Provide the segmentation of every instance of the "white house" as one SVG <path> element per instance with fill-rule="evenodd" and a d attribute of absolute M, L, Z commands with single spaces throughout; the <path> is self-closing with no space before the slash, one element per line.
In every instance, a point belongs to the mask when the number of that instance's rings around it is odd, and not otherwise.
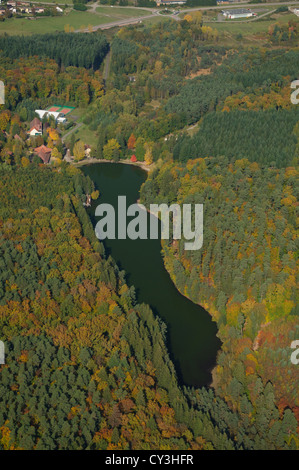
<path fill-rule="evenodd" d="M 27 133 L 31 136 L 35 136 L 33 137 L 37 136 L 42 135 L 40 131 L 39 131 L 35 128 L 31 128 L 29 132 Z"/>
<path fill-rule="evenodd" d="M 223 10 L 222 12 L 223 16 L 224 16 L 229 19 L 247 18 L 252 17 L 257 15 L 249 9 L 233 9 L 231 10 Z"/>
<path fill-rule="evenodd" d="M 32 122 L 31 120 L 30 127 L 30 129 L 28 133 L 31 136 L 35 136 L 42 135 L 42 123 L 38 118 L 34 118 Z"/>

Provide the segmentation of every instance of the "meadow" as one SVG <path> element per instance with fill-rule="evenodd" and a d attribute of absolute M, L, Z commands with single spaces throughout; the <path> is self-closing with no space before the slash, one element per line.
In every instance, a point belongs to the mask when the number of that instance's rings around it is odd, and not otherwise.
<path fill-rule="evenodd" d="M 112 8 L 98 7 L 94 13 L 87 11 L 86 12 L 72 11 L 62 16 L 50 17 L 39 17 L 33 21 L 26 18 L 12 18 L 0 23 L 0 34 L 21 34 L 25 35 L 34 34 L 41 34 L 50 33 L 58 31 L 63 31 L 67 25 L 75 30 L 85 29 L 90 25 L 95 26 L 116 21 L 120 21 L 132 17 L 137 17 L 146 16 L 149 14 L 145 9 L 121 8 L 114 7 Z"/>

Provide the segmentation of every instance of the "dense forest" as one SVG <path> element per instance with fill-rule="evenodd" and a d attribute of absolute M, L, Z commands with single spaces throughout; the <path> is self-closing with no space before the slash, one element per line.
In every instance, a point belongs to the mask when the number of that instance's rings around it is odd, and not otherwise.
<path fill-rule="evenodd" d="M 92 182 L 73 167 L 62 168 L 58 172 L 43 166 L 32 165 L 24 170 L 1 165 L 1 298 L 0 313 L 1 337 L 7 346 L 5 366 L 1 366 L 0 444 L 3 449 L 158 449 L 232 449 L 291 448 L 295 446 L 296 421 L 291 410 L 280 411 L 275 405 L 271 381 L 264 389 L 261 382 L 255 392 L 256 401 L 253 409 L 245 390 L 240 390 L 242 400 L 233 410 L 211 390 L 181 389 L 177 383 L 174 367 L 169 359 L 165 344 L 165 325 L 144 305 L 136 305 L 133 288 L 126 285 L 123 272 L 119 272 L 111 258 L 106 258 L 102 247 L 96 239 L 90 222 L 82 204 L 82 195 L 93 189 Z M 254 413 L 254 422 L 248 417 Z"/>
<path fill-rule="evenodd" d="M 186 161 L 190 158 L 200 155 L 220 157 L 224 155 L 231 159 L 248 158 L 251 162 L 255 161 L 263 165 L 270 166 L 284 167 L 293 163 L 298 157 L 298 134 L 299 109 L 285 110 L 257 110 L 259 111 L 234 109 L 230 112 L 210 112 L 203 120 L 198 131 L 193 138 L 187 135 L 180 136 L 173 150 L 174 159 Z"/>
<path fill-rule="evenodd" d="M 93 155 L 98 158 L 106 158 L 104 148 L 112 139 L 116 139 L 119 149 L 114 158 L 126 158 L 132 154 L 129 142 L 131 136 L 134 141 L 134 153 L 137 159 L 151 161 L 156 159 L 164 150 L 168 153 L 168 147 L 161 148 L 161 138 L 178 129 L 182 128 L 185 124 L 184 117 L 176 113 L 168 113 L 161 104 L 172 96 L 178 95 L 186 77 L 192 78 L 199 68 L 206 70 L 211 66 L 221 62 L 227 50 L 217 43 L 218 34 L 216 30 L 202 25 L 202 17 L 200 13 L 178 23 L 168 21 L 155 25 L 151 28 L 139 27 L 129 27 L 120 29 L 113 39 L 111 46 L 112 57 L 111 66 L 111 78 L 103 96 L 95 106 L 90 106 L 84 122 L 98 135 L 98 141 L 96 146 L 93 150 Z"/>
<path fill-rule="evenodd" d="M 92 154 L 98 158 L 107 158 L 104 148 L 107 144 L 114 146 L 114 159 L 125 158 L 134 154 L 138 160 L 151 162 L 172 155 L 176 159 L 185 161 L 190 157 L 227 155 L 230 159 L 247 158 L 265 165 L 281 167 L 291 163 L 297 158 L 298 148 L 298 110 L 290 107 L 290 84 L 298 75 L 298 50 L 248 48 L 244 50 L 237 50 L 221 45 L 216 31 L 202 23 L 202 18 L 199 14 L 179 22 L 163 22 L 148 28 L 143 26 L 123 28 L 116 35 L 111 44 L 112 57 L 110 85 L 97 103 L 89 108 L 85 121 L 89 128 L 98 135 L 98 143 Z M 191 138 L 188 128 L 196 123 L 200 130 Z M 133 147 L 129 140 L 133 138 Z"/>
<path fill-rule="evenodd" d="M 103 93 L 103 82 L 101 73 L 97 71 L 88 70 L 82 67 L 68 67 L 62 70 L 54 60 L 50 59 L 41 59 L 37 62 L 35 58 L 22 58 L 15 60 L 1 57 L 0 60 L 0 71 L 2 79 L 5 85 L 5 104 L 0 107 L 9 110 L 13 112 L 17 112 L 24 121 L 32 119 L 34 115 L 34 110 L 53 103 L 71 103 L 78 106 L 86 106 Z M 25 108 L 30 115 L 28 116 L 23 110 Z"/>
<path fill-rule="evenodd" d="M 239 52 L 231 51 L 221 65 L 215 68 L 213 73 L 187 81 L 178 95 L 169 100 L 166 105 L 167 112 L 175 112 L 184 115 L 186 123 L 191 124 L 197 121 L 208 112 L 217 109 L 226 98 L 239 92 L 251 93 L 258 88 L 258 96 L 267 93 L 276 88 L 276 90 L 286 85 L 286 80 L 289 86 L 291 81 L 297 79 L 298 70 L 297 65 L 299 54 L 297 49 L 287 51 L 283 50 L 266 51 L 261 49 L 256 49 L 251 51 Z"/>
<path fill-rule="evenodd" d="M 178 289 L 192 300 L 202 305 L 211 313 L 218 324 L 220 337 L 223 343 L 214 377 L 217 393 L 228 401 L 233 409 L 238 408 L 242 402 L 241 394 L 246 393 L 246 409 L 254 414 L 257 383 L 262 390 L 270 380 L 274 388 L 273 400 L 277 403 L 279 409 L 292 409 L 298 415 L 299 406 L 297 388 L 299 376 L 295 366 L 290 361 L 290 344 L 298 334 L 298 305 L 296 277 L 298 266 L 296 255 L 298 248 L 298 237 L 295 229 L 296 219 L 296 203 L 298 196 L 298 173 L 292 166 L 281 170 L 262 168 L 256 162 L 252 163 L 245 159 L 237 160 L 232 164 L 225 157 L 190 160 L 185 164 L 167 163 L 152 172 L 142 189 L 142 200 L 147 204 L 155 202 L 204 204 L 204 244 L 202 249 L 197 251 L 184 251 L 183 246 L 184 241 L 163 243 L 165 265 Z"/>
<path fill-rule="evenodd" d="M 56 34 L 52 34 L 25 36 L 7 36 L 9 35 L 0 36 L 0 49 L 3 55 L 12 59 L 36 56 L 53 59 L 57 62 L 59 66 L 73 66 L 97 69 L 99 68 L 109 48 L 109 46 L 105 36 L 100 32 L 89 34 L 77 34 L 73 33 L 57 32 Z"/>

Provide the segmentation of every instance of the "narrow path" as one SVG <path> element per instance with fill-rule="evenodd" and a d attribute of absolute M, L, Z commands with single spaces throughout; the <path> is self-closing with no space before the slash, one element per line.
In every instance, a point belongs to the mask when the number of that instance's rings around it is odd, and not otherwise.
<path fill-rule="evenodd" d="M 112 54 L 111 49 L 110 49 L 105 59 L 104 69 L 103 76 L 103 77 L 105 81 L 106 82 L 109 76 L 110 71 L 111 55 Z"/>
<path fill-rule="evenodd" d="M 82 121 L 81 123 L 76 123 L 75 127 L 74 127 L 63 136 L 61 140 L 63 141 L 61 142 L 65 142 L 65 141 L 69 136 L 70 135 L 77 130 L 83 125 Z"/>
<path fill-rule="evenodd" d="M 96 31 L 100 29 L 102 30 L 109 29 L 115 27 L 119 27 L 123 26 L 136 24 L 141 23 L 146 20 L 153 17 L 153 15 L 147 15 L 149 16 L 134 17 L 124 20 L 117 21 L 109 23 L 104 23 L 100 25 L 94 26 L 92 28 L 92 32 Z M 75 30 L 76 33 L 85 32 L 90 32 L 89 28 L 87 28 L 83 29 Z"/>
<path fill-rule="evenodd" d="M 141 7 L 137 7 L 130 5 L 125 6 L 115 5 L 116 6 L 110 5 L 105 5 L 98 3 L 100 2 L 96 2 L 92 4 L 87 4 L 88 11 L 91 12 L 96 13 L 96 9 L 100 7 L 101 8 L 105 8 L 110 9 L 116 7 L 114 8 L 121 9 L 135 9 L 148 11 L 152 12 L 153 10 L 153 8 Z"/>

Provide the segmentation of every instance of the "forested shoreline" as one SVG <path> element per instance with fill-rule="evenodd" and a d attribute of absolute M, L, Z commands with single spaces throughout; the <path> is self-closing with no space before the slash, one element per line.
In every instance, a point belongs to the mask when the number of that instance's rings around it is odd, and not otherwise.
<path fill-rule="evenodd" d="M 218 323 L 219 335 L 223 343 L 214 374 L 216 389 L 223 396 L 229 396 L 232 404 L 240 403 L 240 394 L 246 390 L 252 404 L 256 401 L 253 385 L 260 379 L 271 379 L 279 406 L 292 408 L 297 414 L 297 372 L 291 362 L 286 360 L 291 351 L 290 344 L 298 332 L 296 324 L 298 300 L 296 294 L 296 237 L 294 213 L 297 173 L 294 167 L 285 170 L 261 169 L 258 164 L 244 159 L 231 164 L 225 158 L 217 159 L 217 164 L 210 158 L 187 161 L 186 167 L 175 163 L 164 164 L 153 172 L 141 189 L 141 201 L 146 204 L 155 203 L 204 203 L 204 245 L 202 250 L 193 252 L 183 251 L 184 241 L 163 244 L 165 265 L 178 289 L 192 300 L 204 306 Z M 293 373 L 295 381 L 287 380 Z M 234 359 L 234 367 L 231 362 L 231 354 Z"/>
<path fill-rule="evenodd" d="M 127 286 L 123 276 L 110 258 L 106 259 L 101 246 L 95 237 L 90 221 L 80 202 L 81 195 L 92 190 L 91 181 L 83 178 L 81 172 L 73 167 L 68 167 L 58 173 L 46 168 L 30 167 L 26 169 L 1 169 L 1 222 L 2 272 L 6 272 L 6 282 L 2 284 L 2 299 L 0 307 L 1 330 L 7 343 L 7 364 L 1 367 L 1 446 L 5 449 L 74 449 L 86 448 L 101 449 L 154 449 L 166 445 L 171 449 L 256 449 L 294 446 L 295 442 L 292 438 L 287 442 L 284 436 L 296 433 L 296 421 L 292 413 L 285 409 L 280 420 L 270 381 L 265 389 L 260 385 L 255 406 L 255 424 L 248 422 L 245 410 L 251 404 L 243 399 L 241 410 L 233 410 L 210 389 L 180 389 L 177 384 L 176 375 L 165 346 L 165 328 L 146 306 L 135 305 L 134 289 Z M 18 182 L 15 197 L 7 198 L 7 184 L 12 184 L 15 178 Z M 31 182 L 33 178 L 40 181 L 40 188 L 51 187 L 46 193 Z M 269 437 L 264 436 L 265 426 L 269 427 Z M 145 420 L 146 425 L 141 427 L 136 423 Z M 14 207 L 14 219 L 10 207 Z M 265 421 L 265 406 L 268 410 Z"/>

